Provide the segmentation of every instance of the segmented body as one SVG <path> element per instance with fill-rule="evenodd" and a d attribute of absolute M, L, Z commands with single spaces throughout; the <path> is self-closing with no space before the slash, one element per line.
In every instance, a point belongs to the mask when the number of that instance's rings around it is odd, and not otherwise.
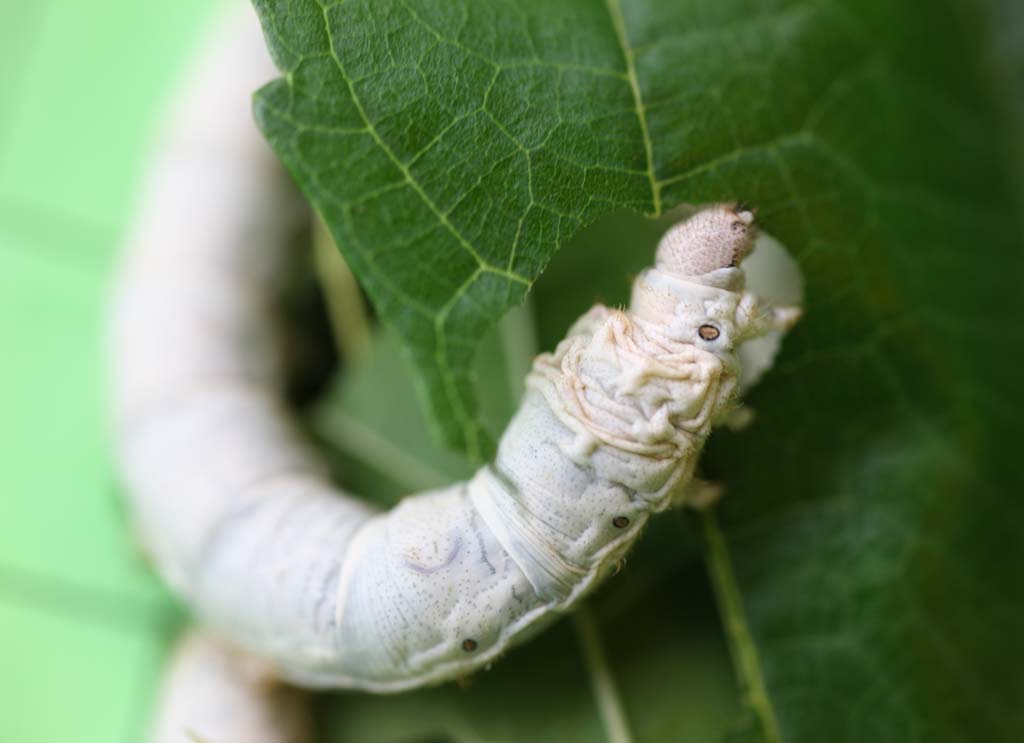
<path fill-rule="evenodd" d="M 655 266 L 639 277 L 627 312 L 598 307 L 583 317 L 554 352 L 536 359 L 521 407 L 501 439 L 496 459 L 465 483 L 408 497 L 392 511 L 380 512 L 338 489 L 296 428 L 285 402 L 274 303 L 287 260 L 288 236 L 305 214 L 245 114 L 224 105 L 255 86 L 269 70 L 249 65 L 244 73 L 205 68 L 206 78 L 171 128 L 171 146 L 151 177 L 147 204 L 132 240 L 116 298 L 113 333 L 118 451 L 139 535 L 163 576 L 205 625 L 274 666 L 276 673 L 297 683 L 392 692 L 454 678 L 478 669 L 576 603 L 614 569 L 651 515 L 683 499 L 706 437 L 733 403 L 739 368 L 732 350 L 739 342 L 790 322 L 743 290 L 743 271 L 734 266 L 751 241 L 751 212 L 731 206 L 716 207 L 669 234 Z M 252 61 L 254 39 L 247 37 L 221 58 Z"/>

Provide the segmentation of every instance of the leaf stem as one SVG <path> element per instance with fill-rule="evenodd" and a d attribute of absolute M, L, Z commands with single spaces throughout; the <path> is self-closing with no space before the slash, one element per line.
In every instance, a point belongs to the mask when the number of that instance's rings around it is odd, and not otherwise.
<path fill-rule="evenodd" d="M 624 708 L 609 665 L 596 619 L 588 606 L 583 605 L 572 615 L 574 627 L 580 643 L 584 660 L 588 670 L 597 704 L 607 735 L 609 743 L 632 743 L 633 739 L 625 714 Z"/>
<path fill-rule="evenodd" d="M 334 411 L 322 418 L 318 427 L 332 444 L 340 450 L 352 455 L 390 478 L 411 492 L 416 492 L 443 485 L 451 481 L 449 476 L 394 444 L 357 419 L 340 411 Z"/>
<path fill-rule="evenodd" d="M 371 329 L 368 313 L 354 275 L 336 245 L 322 219 L 317 216 L 314 220 L 313 246 L 316 271 L 322 287 L 333 337 L 337 351 L 349 362 L 365 352 L 369 345 Z"/>
<path fill-rule="evenodd" d="M 773 706 L 768 695 L 756 646 L 750 632 L 725 537 L 720 528 L 713 507 L 700 512 L 702 529 L 707 545 L 706 561 L 728 639 L 738 680 L 746 702 L 753 711 L 767 743 L 781 743 L 782 738 Z"/>
<path fill-rule="evenodd" d="M 500 338 L 505 361 L 507 383 L 509 388 L 509 399 L 515 402 L 519 400 L 523 393 L 525 378 L 531 369 L 533 358 L 539 353 L 531 302 L 528 296 L 522 306 L 511 310 L 500 321 Z"/>

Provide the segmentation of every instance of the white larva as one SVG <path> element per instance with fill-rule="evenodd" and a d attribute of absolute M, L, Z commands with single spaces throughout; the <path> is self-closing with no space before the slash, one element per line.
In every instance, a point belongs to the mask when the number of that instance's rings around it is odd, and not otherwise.
<path fill-rule="evenodd" d="M 655 266 L 637 278 L 628 312 L 596 307 L 583 317 L 554 352 L 536 359 L 521 407 L 501 439 L 496 459 L 467 482 L 410 497 L 385 514 L 336 489 L 299 433 L 280 397 L 282 376 L 273 307 L 287 251 L 281 246 L 305 212 L 238 100 L 272 74 L 259 33 L 249 18 L 229 44 L 221 37 L 173 120 L 166 148 L 150 177 L 141 217 L 129 245 L 112 316 L 117 451 L 140 537 L 167 582 L 189 604 L 202 624 L 271 665 L 277 675 L 297 684 L 394 692 L 451 679 L 476 670 L 575 604 L 616 566 L 652 514 L 687 500 L 699 453 L 712 426 L 732 410 L 740 367 L 732 350 L 745 340 L 787 328 L 797 318 L 796 310 L 770 308 L 746 290 L 738 262 L 751 247 L 753 213 L 730 204 L 708 208 L 668 232 L 659 248 Z"/>

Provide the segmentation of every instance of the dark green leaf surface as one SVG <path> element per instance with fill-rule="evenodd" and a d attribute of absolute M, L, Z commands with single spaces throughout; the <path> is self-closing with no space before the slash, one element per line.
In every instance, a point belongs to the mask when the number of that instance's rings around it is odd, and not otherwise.
<path fill-rule="evenodd" d="M 477 341 L 506 307 L 518 303 L 560 243 L 580 226 L 619 206 L 657 214 L 678 203 L 741 198 L 760 205 L 760 222 L 798 256 L 807 281 L 807 313 L 775 369 L 752 396 L 758 422 L 742 434 L 715 434 L 705 461 L 709 475 L 726 483 L 729 492 L 719 517 L 735 580 L 745 624 L 766 692 L 753 705 L 760 737 L 795 742 L 1024 740 L 1023 539 L 1020 372 L 1022 248 L 1003 129 L 998 124 L 978 21 L 966 4 L 879 1 L 780 2 L 698 1 L 393 3 L 348 1 L 323 7 L 310 0 L 257 0 L 268 38 L 286 77 L 260 92 L 256 109 L 262 126 L 326 220 L 387 324 L 399 334 L 447 440 L 476 453 L 486 448 L 478 434 L 470 364 Z M 585 291 L 647 262 L 651 243 L 623 234 L 615 249 L 568 248 L 551 266 L 567 283 L 537 290 L 535 309 L 544 345 L 564 331 L 564 307 Z"/>
<path fill-rule="evenodd" d="M 647 145 L 620 42 L 604 5 L 551 3 L 527 9 L 503 4 L 343 3 L 323 6 L 311 0 L 257 2 L 273 53 L 287 77 L 260 91 L 256 108 L 259 123 L 318 208 L 384 319 L 403 338 L 445 440 L 475 456 L 490 448 L 478 424 L 469 368 L 480 337 L 509 307 L 519 303 L 562 239 L 613 206 L 654 209 Z"/>

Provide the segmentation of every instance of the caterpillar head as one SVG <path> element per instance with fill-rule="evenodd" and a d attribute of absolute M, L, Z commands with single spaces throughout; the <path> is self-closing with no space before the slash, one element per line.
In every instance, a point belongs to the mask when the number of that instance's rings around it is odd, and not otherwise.
<path fill-rule="evenodd" d="M 669 229 L 660 241 L 656 255 L 656 268 L 679 277 L 698 277 L 723 268 L 736 268 L 752 249 L 757 231 L 754 222 L 754 211 L 747 205 L 739 203 L 713 205 L 700 211 Z"/>
<path fill-rule="evenodd" d="M 707 207 L 669 229 L 658 245 L 654 267 L 641 274 L 634 288 L 632 311 L 642 318 L 655 321 L 676 341 L 688 343 L 721 356 L 728 356 L 740 344 L 750 339 L 790 328 L 799 317 L 799 309 L 770 306 L 745 289 L 745 278 L 739 264 L 752 251 L 757 234 L 753 209 L 741 203 L 726 203 Z"/>

